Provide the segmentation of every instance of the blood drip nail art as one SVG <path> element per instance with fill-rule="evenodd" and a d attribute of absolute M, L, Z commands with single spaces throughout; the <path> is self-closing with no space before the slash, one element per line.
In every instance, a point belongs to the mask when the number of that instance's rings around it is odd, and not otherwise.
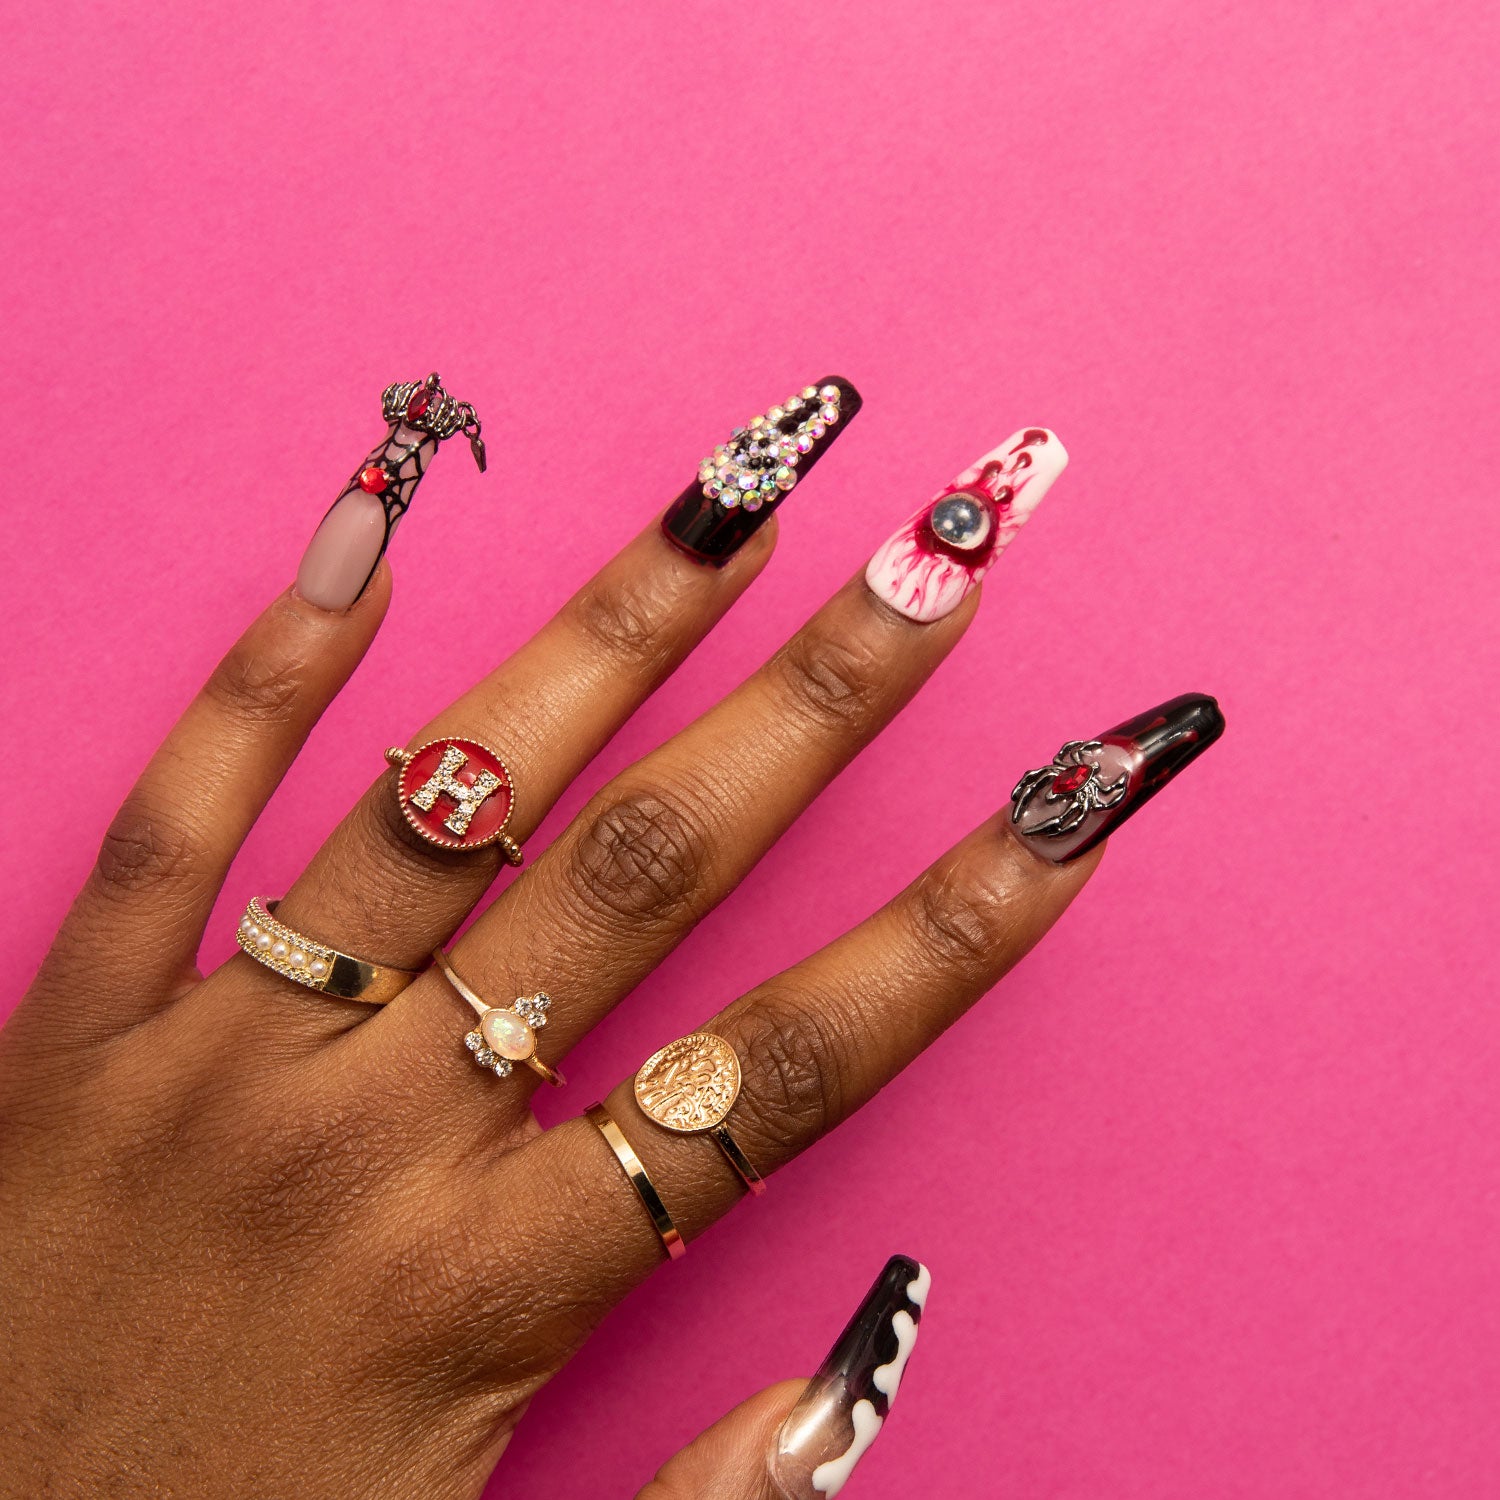
<path fill-rule="evenodd" d="M 839 1494 L 854 1467 L 882 1429 L 896 1398 L 916 1338 L 931 1281 L 929 1270 L 913 1259 L 896 1255 L 889 1262 L 781 1428 L 770 1461 L 770 1472 L 782 1494 L 792 1500 L 814 1500 Z"/>
<path fill-rule="evenodd" d="M 1057 864 L 1081 856 L 1113 831 L 1223 734 L 1225 720 L 1215 699 L 1203 694 L 1183 694 L 1088 740 L 1064 743 L 1049 765 L 1026 772 L 1013 791 L 1009 821 L 1032 849 Z"/>
<path fill-rule="evenodd" d="M 695 560 L 716 567 L 724 566 L 802 481 L 863 405 L 861 396 L 849 381 L 834 375 L 806 387 L 739 428 L 701 461 L 697 477 L 665 512 L 661 526 L 669 541 Z"/>
<path fill-rule="evenodd" d="M 1016 433 L 961 474 L 877 551 L 866 568 L 866 585 L 883 601 L 907 617 L 924 624 L 947 616 L 972 592 L 1032 514 L 1067 463 L 1067 453 L 1052 431 L 1029 427 Z"/>
<path fill-rule="evenodd" d="M 387 437 L 368 454 L 321 521 L 300 563 L 296 583 L 297 592 L 316 607 L 333 611 L 350 608 L 365 591 L 440 442 L 460 432 L 467 437 L 478 468 L 483 472 L 488 459 L 473 406 L 455 401 L 443 388 L 435 372 L 426 381 L 391 385 L 382 395 L 382 413 L 388 425 Z"/>

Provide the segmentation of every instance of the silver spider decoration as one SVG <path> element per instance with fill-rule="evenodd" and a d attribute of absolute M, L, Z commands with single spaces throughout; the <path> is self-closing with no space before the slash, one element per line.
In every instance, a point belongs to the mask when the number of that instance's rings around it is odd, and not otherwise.
<path fill-rule="evenodd" d="M 1051 764 L 1025 773 L 1013 789 L 1012 822 L 1019 825 L 1023 815 L 1041 793 L 1045 803 L 1064 803 L 1063 807 L 1051 817 L 1024 829 L 1028 836 L 1062 837 L 1076 830 L 1092 812 L 1113 808 L 1125 797 L 1130 773 L 1125 772 L 1112 782 L 1104 783 L 1097 758 L 1104 748 L 1100 741 L 1066 742 L 1055 755 Z M 1080 779 L 1076 775 L 1080 769 L 1088 773 Z"/>

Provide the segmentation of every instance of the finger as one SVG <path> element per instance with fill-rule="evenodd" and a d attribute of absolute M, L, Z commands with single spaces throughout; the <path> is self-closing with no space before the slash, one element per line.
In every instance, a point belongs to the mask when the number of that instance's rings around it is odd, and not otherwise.
<path fill-rule="evenodd" d="M 722 528 L 690 549 L 661 524 L 654 523 L 592 579 L 532 640 L 439 715 L 412 742 L 423 743 L 449 736 L 481 741 L 495 750 L 514 780 L 515 805 L 505 832 L 523 843 L 557 799 L 621 726 L 705 636 L 765 566 L 774 545 L 773 501 L 746 518 L 743 504 L 733 508 L 734 529 Z M 398 969 L 423 968 L 434 946 L 447 940 L 490 885 L 504 858 L 498 847 L 448 852 L 419 836 L 403 816 L 392 772 L 382 775 L 336 829 L 276 912 L 286 925 L 361 958 Z M 854 388 L 839 380 L 841 421 L 826 427 L 798 469 L 804 476 L 860 407 Z M 314 1028 L 348 1026 L 362 1014 L 325 1008 L 309 1013 Z M 687 492 L 704 501 L 699 480 Z"/>
<path fill-rule="evenodd" d="M 709 713 L 605 787 L 519 884 L 504 893 L 456 945 L 452 962 L 474 991 L 500 1008 L 540 990 L 552 997 L 541 1055 L 552 1065 L 659 963 L 740 880 L 842 768 L 889 723 L 958 642 L 977 608 L 973 586 L 1065 465 L 1061 444 L 1043 429 L 1027 429 L 972 467 L 924 509 L 765 666 Z M 454 1040 L 472 1025 L 440 976 L 430 974 L 378 1019 L 365 1042 L 385 1055 L 364 1066 L 399 1067 L 425 1122 L 438 1095 L 454 1128 L 466 1128 L 450 1074 Z M 524 1111 L 529 1073 L 510 1081 L 498 1104 L 478 1088 L 468 1091 L 469 1121 Z M 494 1065 L 505 1075 L 504 1045 Z M 501 1013 L 494 1022 L 521 1030 Z M 496 1043 L 475 1054 L 486 1062 Z"/>
<path fill-rule="evenodd" d="M 884 1426 L 897 1396 L 916 1339 L 931 1281 L 925 1266 L 899 1255 L 889 1262 L 810 1382 L 782 1382 L 755 1395 L 722 1418 L 671 1459 L 640 1494 L 639 1500 L 823 1500 L 838 1493 Z"/>
<path fill-rule="evenodd" d="M 737 1055 L 744 1082 L 726 1122 L 743 1155 L 764 1175 L 774 1171 L 860 1107 L 1006 973 L 1053 924 L 1098 864 L 1098 843 L 1218 737 L 1224 722 L 1212 698 L 1187 694 L 1089 741 L 1070 742 L 1050 765 L 1021 779 L 1009 808 L 960 843 L 882 910 L 838 940 L 728 1007 L 703 1027 Z M 546 1184 L 551 1202 L 592 1204 L 588 1262 L 557 1246 L 541 1216 L 532 1230 L 575 1296 L 590 1284 L 610 1303 L 663 1257 L 656 1232 L 602 1135 L 585 1119 L 562 1124 L 509 1159 L 495 1176 L 514 1195 L 528 1179 Z M 629 1082 L 613 1090 L 607 1105 L 683 1235 L 689 1239 L 738 1200 L 744 1188 L 710 1138 L 664 1129 L 643 1111 Z M 671 1090 L 646 1086 L 646 1103 L 659 1112 L 671 1103 Z M 691 1073 L 690 1102 L 703 1080 Z"/>
<path fill-rule="evenodd" d="M 202 933 L 232 858 L 322 713 L 363 657 L 385 613 L 390 597 L 390 571 L 381 560 L 439 445 L 442 430 L 431 425 L 452 403 L 432 376 L 420 397 L 416 385 L 390 387 L 382 399 L 387 435 L 363 460 L 319 524 L 303 556 L 294 588 L 277 599 L 228 653 L 148 765 L 106 834 L 96 866 L 44 968 L 38 994 L 59 970 L 80 970 L 112 1026 L 129 1025 L 190 982 Z M 432 412 L 407 420 L 407 400 L 426 401 Z"/>

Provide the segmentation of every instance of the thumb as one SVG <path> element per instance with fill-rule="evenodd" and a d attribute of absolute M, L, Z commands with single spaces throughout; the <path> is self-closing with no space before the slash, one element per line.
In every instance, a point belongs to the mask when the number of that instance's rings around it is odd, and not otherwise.
<path fill-rule="evenodd" d="M 906 1256 L 892 1257 L 813 1379 L 804 1385 L 787 1381 L 759 1392 L 719 1420 L 668 1462 L 637 1500 L 825 1500 L 839 1493 L 853 1468 L 884 1427 L 915 1342 L 931 1278 L 926 1268 Z"/>

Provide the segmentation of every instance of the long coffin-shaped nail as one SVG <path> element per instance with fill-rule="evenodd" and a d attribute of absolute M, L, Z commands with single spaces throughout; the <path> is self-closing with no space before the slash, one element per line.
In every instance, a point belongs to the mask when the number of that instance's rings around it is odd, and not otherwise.
<path fill-rule="evenodd" d="M 475 460 L 482 472 L 486 466 L 485 447 L 480 435 L 480 423 L 471 405 L 453 400 L 434 372 L 425 382 L 390 385 L 382 395 L 382 413 L 389 427 L 386 439 L 368 454 L 323 518 L 302 558 L 296 581 L 297 592 L 314 606 L 333 611 L 349 608 L 364 592 L 440 441 L 461 432 L 468 438 Z"/>
<path fill-rule="evenodd" d="M 950 614 L 978 584 L 1033 513 L 1069 459 L 1055 434 L 1043 428 L 1026 428 L 1014 434 L 956 478 L 877 551 L 866 568 L 866 585 L 882 600 L 913 621 L 930 622 Z"/>
<path fill-rule="evenodd" d="M 680 549 L 699 562 L 722 567 L 772 515 L 788 494 L 797 487 L 860 409 L 862 397 L 848 380 L 835 376 L 806 387 L 738 429 L 700 463 L 697 477 L 667 510 L 662 521 L 663 533 Z"/>
<path fill-rule="evenodd" d="M 907 1256 L 893 1256 L 781 1428 L 769 1464 L 774 1481 L 788 1500 L 815 1500 L 836 1495 L 880 1431 L 896 1397 L 907 1361 L 913 1349 L 931 1281 L 929 1270 Z"/>
<path fill-rule="evenodd" d="M 1082 855 L 1124 822 L 1221 735 L 1226 724 L 1215 698 L 1202 694 L 1185 694 L 1134 717 L 1091 740 L 1066 742 L 1047 766 L 1028 771 L 1013 789 L 1010 816 L 1012 824 L 1038 854 L 1059 863 Z"/>

